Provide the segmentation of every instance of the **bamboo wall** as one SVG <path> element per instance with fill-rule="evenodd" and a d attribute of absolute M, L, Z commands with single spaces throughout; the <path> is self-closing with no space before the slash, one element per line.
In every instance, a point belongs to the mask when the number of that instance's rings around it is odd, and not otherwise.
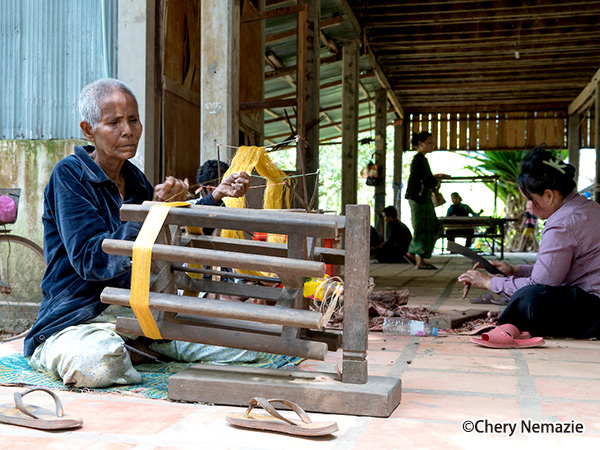
<path fill-rule="evenodd" d="M 567 128 L 567 112 L 545 112 L 474 113 L 463 114 L 451 113 L 425 114 L 411 114 L 405 123 L 411 133 L 406 133 L 407 139 L 406 148 L 411 148 L 410 139 L 412 133 L 426 130 L 432 133 L 436 150 L 462 150 L 466 151 L 487 150 L 520 150 L 531 149 L 544 142 L 549 149 L 562 149 L 567 148 L 566 134 Z M 581 127 L 581 148 L 589 148 L 594 147 L 594 121 L 589 112 L 586 117 L 582 118 Z"/>

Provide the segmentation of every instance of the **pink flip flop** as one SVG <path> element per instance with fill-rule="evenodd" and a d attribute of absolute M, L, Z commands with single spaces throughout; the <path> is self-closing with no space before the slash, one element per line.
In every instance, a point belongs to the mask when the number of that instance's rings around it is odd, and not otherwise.
<path fill-rule="evenodd" d="M 514 326 L 510 324 L 504 324 L 499 326 L 487 333 L 483 333 L 481 338 L 471 338 L 471 342 L 485 347 L 502 349 L 511 348 L 529 348 L 542 346 L 546 342 L 540 337 L 531 337 L 524 339 L 519 339 L 521 335 L 518 329 Z"/>

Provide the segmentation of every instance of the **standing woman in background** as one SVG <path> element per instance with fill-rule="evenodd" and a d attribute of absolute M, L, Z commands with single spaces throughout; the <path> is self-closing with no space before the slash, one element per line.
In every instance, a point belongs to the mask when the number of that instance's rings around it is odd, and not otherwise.
<path fill-rule="evenodd" d="M 405 198 L 409 200 L 413 230 L 413 238 L 408 250 L 408 257 L 414 257 L 417 269 L 425 269 L 436 270 L 437 268 L 424 260 L 431 257 L 438 236 L 439 226 L 431 196 L 432 192 L 437 190 L 439 186 L 438 176 L 433 175 L 425 155 L 434 149 L 432 134 L 426 130 L 419 133 L 413 133 L 412 140 L 413 146 L 418 147 L 417 153 L 412 160 L 409 179 Z"/>

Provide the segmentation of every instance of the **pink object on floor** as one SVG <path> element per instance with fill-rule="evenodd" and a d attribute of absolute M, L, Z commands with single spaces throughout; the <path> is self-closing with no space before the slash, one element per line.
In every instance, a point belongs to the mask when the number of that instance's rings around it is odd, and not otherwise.
<path fill-rule="evenodd" d="M 502 349 L 509 348 L 525 348 L 538 347 L 545 344 L 545 341 L 540 337 L 531 337 L 523 339 L 519 339 L 521 335 L 518 329 L 514 326 L 510 324 L 504 324 L 499 326 L 487 333 L 483 333 L 481 338 L 471 338 L 471 342 L 485 347 Z"/>

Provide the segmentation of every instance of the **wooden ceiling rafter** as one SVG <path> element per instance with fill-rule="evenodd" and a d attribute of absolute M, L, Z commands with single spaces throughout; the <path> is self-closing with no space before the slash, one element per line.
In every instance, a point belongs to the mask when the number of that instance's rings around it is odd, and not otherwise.
<path fill-rule="evenodd" d="M 337 15 L 339 23 L 321 36 L 323 51 L 327 40 L 334 40 L 340 51 L 344 41 L 357 36 L 361 43 L 361 68 L 368 61 L 377 79 L 372 78 L 360 85 L 360 117 L 365 115 L 368 103 L 378 89 L 384 88 L 397 116 L 400 105 L 403 114 L 446 112 L 453 115 L 479 113 L 485 116 L 519 114 L 564 112 L 590 81 L 598 69 L 600 58 L 600 0 L 524 0 L 520 2 L 505 0 L 409 0 L 404 2 L 379 0 L 321 0 L 323 15 Z M 333 97 L 333 91 L 326 91 L 322 99 L 325 103 L 321 111 L 327 115 L 323 136 L 335 140 L 333 124 L 340 116 L 341 105 Z M 321 88 L 334 86 L 337 66 L 322 71 L 328 80 L 321 80 Z M 269 96 L 286 97 L 287 87 L 275 82 Z M 322 53 L 329 64 L 337 64 L 341 59 L 332 48 L 328 54 Z M 278 117 L 270 118 L 264 124 L 272 127 L 271 135 L 279 135 Z M 290 68 L 266 72 L 265 80 L 283 76 Z M 282 37 L 282 24 L 273 20 L 273 29 L 266 34 Z M 267 5 L 295 5 L 295 0 L 267 0 Z M 579 108 L 589 107 L 589 95 Z"/>
<path fill-rule="evenodd" d="M 367 32 L 370 28 L 401 27 L 427 25 L 434 25 L 438 27 L 453 25 L 499 23 L 503 22 L 512 23 L 523 21 L 531 22 L 536 21 L 566 19 L 574 18 L 579 19 L 586 17 L 596 17 L 597 12 L 589 6 L 600 5 L 600 1 L 589 1 L 585 2 L 570 2 L 559 7 L 555 4 L 533 5 L 512 5 L 506 8 L 466 9 L 449 11 L 430 9 L 424 13 L 421 6 L 419 13 L 403 6 L 387 7 L 385 11 L 380 14 L 371 14 L 367 16 L 358 15 L 363 27 Z M 507 14 L 502 14 L 505 10 Z"/>
<path fill-rule="evenodd" d="M 329 82 L 323 83 L 319 86 L 321 91 L 329 88 L 340 86 L 342 84 L 342 80 L 337 80 Z M 295 95 L 295 92 L 287 92 L 289 93 L 282 94 L 268 98 L 270 99 L 267 100 L 272 101 L 286 99 Z M 375 76 L 374 70 L 369 72 L 366 72 L 360 75 L 360 78 L 371 78 Z"/>
<path fill-rule="evenodd" d="M 376 58 L 370 49 L 367 41 L 363 39 L 363 50 L 368 57 L 370 63 L 376 74 L 378 80 L 382 88 L 385 89 L 388 99 L 394 108 L 398 118 L 403 119 L 404 117 L 404 110 L 395 93 L 388 81 Z M 356 17 L 350 5 L 347 0 L 342 0 L 344 7 L 349 18 L 355 29 L 357 36 L 363 36 L 363 32 L 362 27 Z"/>
<path fill-rule="evenodd" d="M 266 44 L 271 44 L 296 37 L 297 33 L 296 29 L 295 28 L 287 30 L 280 32 L 267 35 L 266 34 L 265 41 Z M 344 20 L 343 16 L 339 15 L 337 16 L 333 16 L 327 19 L 321 20 L 320 25 L 321 30 L 334 26 L 342 24 Z"/>
<path fill-rule="evenodd" d="M 424 50 L 434 50 L 446 48 L 454 49 L 479 47 L 488 49 L 490 45 L 498 43 L 505 44 L 507 38 L 514 38 L 514 34 L 509 36 L 496 35 L 485 37 L 461 38 L 460 43 L 451 42 L 447 39 L 431 40 L 420 40 L 414 39 L 405 43 L 393 44 L 379 43 L 375 41 L 371 40 L 371 49 L 381 51 L 401 51 L 406 52 Z M 543 44 L 556 45 L 560 45 L 557 41 L 559 38 L 561 42 L 575 42 L 588 41 L 600 36 L 600 28 L 594 26 L 594 30 L 578 33 L 572 33 L 566 36 L 562 36 L 557 33 L 534 36 L 519 37 L 519 47 L 524 47 Z"/>

